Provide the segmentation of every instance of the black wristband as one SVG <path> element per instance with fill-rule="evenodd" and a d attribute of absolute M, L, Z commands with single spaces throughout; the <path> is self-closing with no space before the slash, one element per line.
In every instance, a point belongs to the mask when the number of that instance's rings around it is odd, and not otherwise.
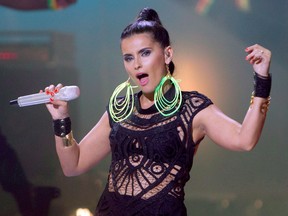
<path fill-rule="evenodd" d="M 272 79 L 270 74 L 266 77 L 260 75 L 255 72 L 254 75 L 254 95 L 255 97 L 268 98 L 270 95 L 271 87 L 272 83 Z"/>
<path fill-rule="evenodd" d="M 71 132 L 71 121 L 70 117 L 65 117 L 67 118 L 61 119 L 53 120 L 53 124 L 54 130 L 55 135 L 60 137 L 64 137 Z"/>

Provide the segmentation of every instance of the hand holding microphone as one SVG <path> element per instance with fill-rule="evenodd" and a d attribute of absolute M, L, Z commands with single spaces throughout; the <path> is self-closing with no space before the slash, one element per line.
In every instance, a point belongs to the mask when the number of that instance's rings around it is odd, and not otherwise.
<path fill-rule="evenodd" d="M 78 98 L 80 94 L 80 90 L 78 86 L 66 86 L 62 88 L 61 87 L 58 91 L 57 87 L 54 91 L 51 91 L 47 90 L 47 91 L 29 95 L 18 97 L 18 99 L 10 101 L 11 106 L 12 105 L 17 105 L 20 107 L 42 104 L 51 102 L 51 98 L 53 100 L 58 100 L 69 101 Z"/>

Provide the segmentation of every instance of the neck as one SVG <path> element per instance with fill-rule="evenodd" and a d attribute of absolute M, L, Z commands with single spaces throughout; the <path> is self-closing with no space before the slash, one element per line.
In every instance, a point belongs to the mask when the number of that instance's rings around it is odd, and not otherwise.
<path fill-rule="evenodd" d="M 142 92 L 142 94 L 140 98 L 140 103 L 142 108 L 145 109 L 146 109 L 150 107 L 154 104 L 154 92 L 152 93 L 148 93 L 146 94 Z M 165 83 L 163 87 L 164 95 L 171 87 L 172 86 L 170 82 Z"/>
<path fill-rule="evenodd" d="M 142 109 L 146 109 L 150 107 L 154 104 L 154 91 L 153 93 L 147 94 L 142 93 L 141 98 L 140 96 L 140 101 L 141 107 Z"/>

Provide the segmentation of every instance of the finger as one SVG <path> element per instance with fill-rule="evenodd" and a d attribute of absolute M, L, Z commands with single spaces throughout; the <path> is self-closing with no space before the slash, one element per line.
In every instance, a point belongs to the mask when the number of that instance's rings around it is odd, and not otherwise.
<path fill-rule="evenodd" d="M 245 48 L 245 52 L 249 53 L 250 55 L 253 51 L 254 53 L 259 52 L 263 54 L 265 49 L 265 48 L 257 44 L 255 44 L 251 46 Z"/>
<path fill-rule="evenodd" d="M 64 85 L 60 83 L 58 84 L 57 85 L 54 90 L 54 93 L 58 93 L 59 91 L 63 86 Z"/>
<path fill-rule="evenodd" d="M 251 52 L 246 56 L 246 60 L 250 61 L 251 64 L 252 60 L 254 62 L 258 60 L 264 59 L 263 58 L 264 54 L 264 50 L 262 49 L 256 48 L 258 49 L 254 49 L 248 50 Z"/>
<path fill-rule="evenodd" d="M 50 104 L 53 104 L 54 108 L 57 108 L 61 106 L 63 107 L 67 107 L 67 102 L 65 101 L 59 100 L 53 99 L 55 98 L 50 98 Z"/>
<path fill-rule="evenodd" d="M 46 87 L 44 90 L 47 95 L 48 95 L 50 91 L 49 88 L 50 87 Z"/>
<path fill-rule="evenodd" d="M 259 45 L 258 44 L 254 44 L 254 45 L 247 47 L 246 47 L 245 51 L 248 53 L 254 52 L 252 51 L 255 50 Z"/>
<path fill-rule="evenodd" d="M 63 86 L 63 84 L 62 83 L 58 83 L 56 87 L 57 88 L 62 88 Z"/>
<path fill-rule="evenodd" d="M 55 87 L 52 83 L 49 87 L 46 88 L 48 89 L 45 89 L 46 94 L 51 94 L 51 92 L 54 92 Z"/>
<path fill-rule="evenodd" d="M 250 61 L 251 64 L 258 64 L 262 62 L 263 58 L 260 56 L 255 56 L 257 57 L 253 57 Z"/>
<path fill-rule="evenodd" d="M 253 49 L 250 45 L 250 47 L 245 48 L 245 52 L 250 53 L 254 50 Z"/>
<path fill-rule="evenodd" d="M 48 93 L 52 96 L 50 97 L 54 97 L 55 93 L 56 93 L 59 91 L 55 89 L 57 88 L 53 85 L 50 85 L 49 90 L 50 92 Z"/>

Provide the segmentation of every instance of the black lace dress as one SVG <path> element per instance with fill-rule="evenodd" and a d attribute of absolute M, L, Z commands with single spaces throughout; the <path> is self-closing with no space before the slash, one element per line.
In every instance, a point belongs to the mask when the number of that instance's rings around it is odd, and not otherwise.
<path fill-rule="evenodd" d="M 208 98 L 197 92 L 182 92 L 183 99 L 181 108 L 174 115 L 167 117 L 162 116 L 153 105 L 148 109 L 141 109 L 139 99 L 141 92 L 134 95 L 135 99 L 135 109 L 129 118 L 120 123 L 116 123 L 110 118 L 111 129 L 110 140 L 112 155 L 112 160 L 109 172 L 108 181 L 105 189 L 99 201 L 95 215 L 98 216 L 156 216 L 183 216 L 187 215 L 186 208 L 184 204 L 184 186 L 190 177 L 189 172 L 193 163 L 193 157 L 199 143 L 194 143 L 192 137 L 192 123 L 193 119 L 197 113 L 208 106 L 213 103 Z M 165 96 L 170 98 L 174 91 L 172 87 Z"/>

